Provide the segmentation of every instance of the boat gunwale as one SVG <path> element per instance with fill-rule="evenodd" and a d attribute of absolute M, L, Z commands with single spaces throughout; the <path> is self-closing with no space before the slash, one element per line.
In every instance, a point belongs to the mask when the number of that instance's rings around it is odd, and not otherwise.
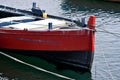
<path fill-rule="evenodd" d="M 64 35 L 74 36 L 72 35 L 76 36 L 74 35 L 78 36 L 77 35 L 85 36 L 90 34 L 90 32 L 94 32 L 95 31 L 87 30 L 88 29 L 80 30 L 68 30 L 70 31 L 66 30 L 62 31 L 64 30 L 53 30 L 49 31 L 51 30 L 40 31 L 36 30 L 38 31 L 28 30 L 10 30 L 0 29 L 0 34 L 12 35 L 10 34 L 15 35 L 32 35 L 30 36 L 34 35 L 38 36 L 36 35 L 44 35 L 42 36 L 47 35 L 45 36 L 49 35 L 47 36 L 52 35 L 50 36 L 54 35 L 58 35 L 61 36 L 59 35 L 64 36 L 62 35 L 66 36 Z"/>

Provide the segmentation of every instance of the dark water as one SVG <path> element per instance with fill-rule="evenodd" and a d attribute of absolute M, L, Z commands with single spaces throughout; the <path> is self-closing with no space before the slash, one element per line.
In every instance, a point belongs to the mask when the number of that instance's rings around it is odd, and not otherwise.
<path fill-rule="evenodd" d="M 101 0 L 0 0 L 0 4 L 18 8 L 25 9 L 29 10 L 33 1 L 36 1 L 39 7 L 46 10 L 47 13 L 64 17 L 75 19 L 83 17 L 88 17 L 91 15 L 96 15 L 97 17 L 97 26 L 96 31 L 97 29 L 96 36 L 96 42 L 95 47 L 96 45 L 94 61 L 92 69 L 91 74 L 86 72 L 86 73 L 75 71 L 68 69 L 61 70 L 57 68 L 55 64 L 51 63 L 37 57 L 33 57 L 20 55 L 16 54 L 9 54 L 21 60 L 31 64 L 45 69 L 62 75 L 72 78 L 76 80 L 119 80 L 120 76 L 120 29 L 120 3 L 117 3 L 105 2 Z M 56 76 L 33 68 L 17 62 L 6 57 L 2 55 L 0 55 L 0 80 L 67 80 Z"/>

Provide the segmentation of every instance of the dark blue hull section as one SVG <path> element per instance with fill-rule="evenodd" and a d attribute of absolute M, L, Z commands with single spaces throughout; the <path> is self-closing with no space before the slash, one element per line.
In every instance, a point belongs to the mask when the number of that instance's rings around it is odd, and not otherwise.
<path fill-rule="evenodd" d="M 21 54 L 29 56 L 34 56 L 39 57 L 51 62 L 56 64 L 56 66 L 57 64 L 59 68 L 68 68 L 73 69 L 77 71 L 79 70 L 82 71 L 86 71 L 90 72 L 91 70 L 91 68 L 93 60 L 94 53 L 86 51 L 26 51 L 10 50 L 0 50 L 2 51 L 6 53 L 6 52 L 9 53 L 9 52 L 15 54 L 13 53 Z"/>

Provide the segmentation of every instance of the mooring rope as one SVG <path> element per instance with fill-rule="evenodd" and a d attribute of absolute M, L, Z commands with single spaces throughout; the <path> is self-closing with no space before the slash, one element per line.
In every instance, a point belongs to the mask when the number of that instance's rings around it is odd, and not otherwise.
<path fill-rule="evenodd" d="M 1 54 L 15 61 L 23 64 L 38 70 L 48 73 L 61 78 L 69 80 L 75 80 L 75 79 L 65 76 L 61 75 L 57 73 L 52 72 L 44 69 L 31 64 L 25 62 L 14 57 L 9 55 L 2 52 L 0 52 L 0 54 Z"/>
<path fill-rule="evenodd" d="M 101 32 L 110 34 L 117 37 L 120 37 L 120 33 L 117 33 L 106 30 L 102 28 L 97 28 L 96 32 Z M 101 30 L 98 30 L 99 29 Z"/>
<path fill-rule="evenodd" d="M 102 52 L 103 50 L 101 52 L 104 59 L 104 61 L 107 67 L 108 71 L 108 72 L 104 70 L 101 70 L 107 73 L 110 77 L 109 78 L 111 78 L 111 80 L 115 80 L 112 73 L 110 69 L 110 65 L 107 60 L 105 54 Z M 96 69 L 97 71 L 97 67 L 96 63 L 94 63 L 95 67 L 94 76 L 95 74 L 94 79 L 97 80 L 97 73 Z M 100 73 L 99 73 L 101 76 L 102 77 L 103 77 L 104 79 L 108 77 L 105 77 Z M 108 79 L 108 80 L 109 80 L 110 79 Z"/>
<path fill-rule="evenodd" d="M 110 70 L 110 66 L 107 60 L 106 61 L 106 57 L 104 53 L 103 52 L 103 57 L 105 61 L 107 67 L 109 71 L 109 75 L 110 75 L 112 80 L 115 80 Z"/>
<path fill-rule="evenodd" d="M 110 65 L 106 58 L 106 57 L 102 49 L 101 48 L 101 52 L 104 59 L 104 61 L 108 69 L 107 75 L 108 73 L 109 75 L 110 76 L 112 80 L 115 80 L 112 73 L 110 69 Z"/>
<path fill-rule="evenodd" d="M 105 61 L 105 63 L 108 69 L 108 73 L 107 71 L 105 71 L 108 75 L 109 73 L 109 77 L 110 76 L 112 80 L 115 80 L 110 69 L 110 65 L 107 60 L 105 55 L 103 51 L 102 53 L 103 50 L 101 48 L 102 55 Z M 104 29 L 99 26 L 100 27 L 95 27 L 97 28 L 96 32 L 102 32 L 113 35 L 114 36 L 119 37 L 120 39 L 120 34 L 118 33 L 111 32 Z M 97 75 L 96 68 L 96 62 L 95 65 L 95 80 L 96 78 L 96 73 Z M 98 30 L 99 29 L 101 30 Z"/>

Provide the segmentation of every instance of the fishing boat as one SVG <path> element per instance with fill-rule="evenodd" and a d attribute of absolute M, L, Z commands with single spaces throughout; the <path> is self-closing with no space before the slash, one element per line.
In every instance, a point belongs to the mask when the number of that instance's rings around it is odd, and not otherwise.
<path fill-rule="evenodd" d="M 17 11 L 12 10 L 15 8 L 11 8 L 11 10 L 6 10 L 0 11 L 4 13 L 10 13 L 8 17 L 1 18 L 0 21 L 0 51 L 5 50 L 21 52 L 22 53 L 23 52 L 29 55 L 37 55 L 41 56 L 46 59 L 70 66 L 76 67 L 81 69 L 90 71 L 92 66 L 94 54 L 95 36 L 95 31 L 96 17 L 94 16 L 90 16 L 86 24 L 85 22 L 85 18 L 80 19 L 82 20 L 77 20 L 79 21 L 64 18 L 46 14 L 45 12 L 40 9 L 37 8 L 35 2 L 31 11 L 27 11 L 21 10 L 16 9 Z"/>

